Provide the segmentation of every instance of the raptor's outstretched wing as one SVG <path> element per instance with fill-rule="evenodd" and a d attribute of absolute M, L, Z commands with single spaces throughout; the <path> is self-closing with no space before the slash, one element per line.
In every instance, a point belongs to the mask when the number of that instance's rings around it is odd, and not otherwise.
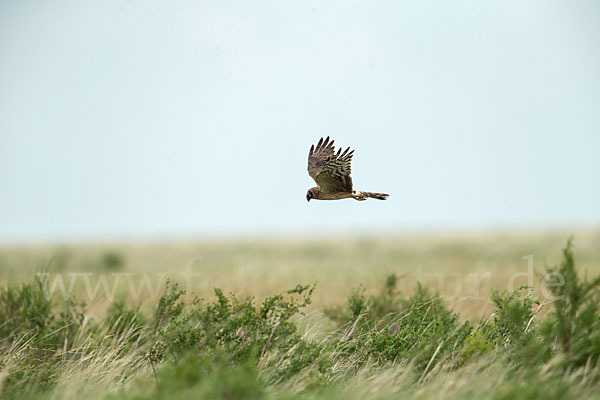
<path fill-rule="evenodd" d="M 316 181 L 317 177 L 325 165 L 330 159 L 334 155 L 334 151 L 333 140 L 329 141 L 329 136 L 324 141 L 322 137 L 316 145 L 312 145 L 309 152 L 308 161 L 308 172 L 311 177 Z"/>
<path fill-rule="evenodd" d="M 321 188 L 322 191 L 340 192 L 345 191 L 352 192 L 352 180 L 350 176 L 351 170 L 351 162 L 354 150 L 350 151 L 349 146 L 342 154 L 340 149 L 335 154 L 334 141 L 327 137 L 324 141 L 322 137 L 316 146 L 311 146 L 308 159 L 308 170 L 309 174 Z"/>

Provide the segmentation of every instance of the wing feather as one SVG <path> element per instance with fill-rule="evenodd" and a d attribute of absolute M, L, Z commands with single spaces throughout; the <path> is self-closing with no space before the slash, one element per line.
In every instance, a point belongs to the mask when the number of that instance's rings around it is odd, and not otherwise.
<path fill-rule="evenodd" d="M 340 147 L 336 154 L 333 145 L 333 139 L 330 143 L 328 136 L 324 141 L 322 137 L 316 146 L 311 146 L 308 162 L 308 171 L 310 175 L 321 188 L 322 191 L 341 192 L 345 191 L 352 192 L 352 180 L 350 176 L 351 170 L 351 162 L 354 150 L 350 151 L 349 147 L 342 153 Z"/>
<path fill-rule="evenodd" d="M 319 141 L 316 146 L 312 145 L 309 152 L 308 161 L 308 173 L 315 181 L 322 169 L 334 154 L 334 140 L 328 141 L 330 140 L 329 136 L 324 140 L 322 137 Z"/>

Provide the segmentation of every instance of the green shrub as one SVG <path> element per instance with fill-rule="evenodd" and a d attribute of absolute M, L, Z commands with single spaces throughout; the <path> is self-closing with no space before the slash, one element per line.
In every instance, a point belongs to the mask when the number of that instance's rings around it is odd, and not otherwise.
<path fill-rule="evenodd" d="M 125 259 L 123 255 L 119 253 L 115 252 L 106 252 L 102 257 L 100 262 L 102 269 L 109 271 L 117 271 L 122 269 L 125 265 Z"/>
<path fill-rule="evenodd" d="M 464 341 L 471 331 L 469 323 L 457 324 L 457 315 L 446 307 L 437 295 L 433 296 L 419 284 L 416 293 L 407 300 L 403 311 L 394 315 L 383 329 L 373 329 L 370 334 L 367 349 L 369 355 L 380 362 L 396 362 L 400 359 L 410 360 L 414 363 L 416 368 L 421 369 L 431 366 L 442 358 L 454 358 L 462 347 Z"/>
<path fill-rule="evenodd" d="M 554 298 L 552 303 L 553 309 L 541 328 L 542 334 L 551 347 L 557 343 L 565 357 L 566 364 L 571 367 L 580 367 L 590 363 L 594 365 L 600 360 L 600 320 L 598 292 L 600 285 L 600 276 L 590 281 L 580 279 L 577 272 L 573 252 L 572 239 L 563 250 L 563 258 L 561 262 L 556 268 L 548 269 L 549 277 L 544 283 Z"/>
<path fill-rule="evenodd" d="M 46 298 L 40 282 L 36 284 L 24 284 L 19 287 L 9 285 L 0 289 L 0 349 L 10 355 L 10 363 L 6 368 L 5 374 L 0 393 L 5 398 L 22 397 L 29 398 L 50 389 L 55 383 L 60 367 L 55 357 L 56 351 L 71 352 L 75 337 L 84 324 L 84 316 L 85 304 L 70 300 L 59 306 L 53 306 L 51 301 Z"/>
<path fill-rule="evenodd" d="M 52 317 L 51 302 L 45 296 L 43 291 L 39 285 L 25 284 L 19 287 L 9 285 L 4 288 L 0 288 L 0 337 L 5 338 L 16 338 L 26 334 L 33 335 L 37 332 L 44 332 L 51 322 Z"/>
<path fill-rule="evenodd" d="M 337 363 L 343 359 L 352 360 L 353 365 L 360 365 L 369 359 L 377 365 L 413 363 L 416 369 L 425 370 L 432 367 L 441 360 L 454 359 L 460 352 L 462 344 L 471 331 L 469 323 L 458 324 L 456 314 L 445 307 L 438 295 L 432 295 L 419 284 L 414 295 L 407 299 L 401 299 L 396 290 L 397 279 L 395 275 L 389 275 L 378 295 L 371 296 L 366 301 L 361 291 L 355 291 L 348 300 L 349 312 L 339 308 L 328 311 L 328 316 L 338 322 L 349 321 L 336 342 L 329 344 Z"/>
<path fill-rule="evenodd" d="M 457 365 L 461 366 L 472 360 L 472 359 L 482 355 L 494 349 L 495 347 L 493 343 L 489 342 L 485 336 L 479 331 L 474 331 L 464 340 L 459 359 Z"/>
<path fill-rule="evenodd" d="M 501 294 L 497 291 L 493 291 L 491 297 L 496 306 L 494 313 L 493 325 L 488 326 L 487 333 L 488 338 L 497 344 L 506 346 L 516 344 L 523 345 L 530 339 L 533 332 L 532 326 L 534 314 L 533 305 L 539 305 L 539 301 L 534 297 L 532 288 L 522 286 L 519 290 Z"/>
<path fill-rule="evenodd" d="M 36 284 L 24 284 L 19 287 L 9 285 L 4 288 L 0 288 L 0 338 L 9 342 L 20 341 L 33 338 L 36 346 L 48 351 L 50 347 L 64 346 L 65 341 L 71 342 L 75 334 L 84 322 L 85 304 L 74 299 L 70 299 L 58 307 L 53 307 L 51 300 L 46 297 L 40 282 Z"/>
<path fill-rule="evenodd" d="M 365 288 L 361 286 L 353 290 L 347 301 L 347 306 L 329 308 L 325 310 L 326 315 L 341 326 L 345 324 L 352 323 L 360 318 L 361 324 L 365 324 L 370 327 L 373 327 L 384 318 L 392 314 L 400 312 L 408 306 L 404 300 L 400 296 L 397 286 L 399 278 L 396 274 L 390 274 L 386 278 L 378 294 L 365 297 Z"/>
<path fill-rule="evenodd" d="M 197 299 L 186 308 L 181 297 L 185 293 L 176 286 L 171 288 L 167 287 L 165 293 L 161 298 L 155 313 L 154 328 L 155 343 L 149 353 L 149 359 L 155 365 L 169 355 L 177 358 L 190 352 L 223 351 L 230 355 L 233 360 L 244 361 L 256 354 L 261 358 L 269 352 L 279 352 L 285 357 L 290 357 L 290 365 L 296 369 L 298 360 L 289 353 L 290 349 L 301 341 L 295 324 L 290 320 L 309 304 L 314 287 L 299 285 L 295 288 L 286 292 L 289 297 L 279 294 L 266 298 L 258 308 L 251 296 L 239 301 L 235 295 L 225 296 L 220 289 L 215 289 L 216 301 L 204 303 Z"/>

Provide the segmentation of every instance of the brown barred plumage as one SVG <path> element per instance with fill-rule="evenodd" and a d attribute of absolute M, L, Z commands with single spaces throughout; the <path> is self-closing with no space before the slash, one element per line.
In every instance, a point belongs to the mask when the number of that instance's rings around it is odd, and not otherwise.
<path fill-rule="evenodd" d="M 316 146 L 312 145 L 309 152 L 308 163 L 308 173 L 314 179 L 318 186 L 308 190 L 306 197 L 308 202 L 312 199 L 327 200 L 335 200 L 347 198 L 352 198 L 361 201 L 371 198 L 382 200 L 386 200 L 389 195 L 384 193 L 362 192 L 357 192 L 353 190 L 352 178 L 350 177 L 351 169 L 351 163 L 354 151 L 350 151 L 349 147 L 342 153 L 340 148 L 335 154 L 334 141 L 328 137 L 325 139 L 321 138 Z"/>

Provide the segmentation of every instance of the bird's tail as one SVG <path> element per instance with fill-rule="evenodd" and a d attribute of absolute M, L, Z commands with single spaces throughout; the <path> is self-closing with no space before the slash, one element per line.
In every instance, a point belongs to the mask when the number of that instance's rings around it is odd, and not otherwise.
<path fill-rule="evenodd" d="M 386 200 L 389 195 L 389 194 L 382 193 L 368 192 L 364 192 L 360 191 L 362 192 L 357 192 L 354 197 L 357 200 L 366 200 L 366 198 L 374 198 L 380 200 Z"/>

